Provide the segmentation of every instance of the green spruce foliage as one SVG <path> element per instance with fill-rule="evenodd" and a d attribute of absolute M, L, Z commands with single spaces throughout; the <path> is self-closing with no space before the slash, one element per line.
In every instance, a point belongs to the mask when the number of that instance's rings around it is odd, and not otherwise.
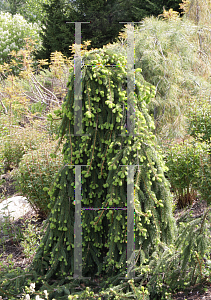
<path fill-rule="evenodd" d="M 71 55 L 71 51 L 68 46 L 72 45 L 75 41 L 73 31 L 70 31 L 70 28 L 74 28 L 74 24 L 66 24 L 66 21 L 74 22 L 74 17 L 69 13 L 68 9 L 63 0 L 53 0 L 49 3 L 43 3 L 43 7 L 46 18 L 42 22 L 42 30 L 40 34 L 42 41 L 42 49 L 36 52 L 36 59 L 48 59 L 50 63 L 50 56 L 52 52 L 58 51 L 62 52 L 65 56 L 69 57 Z"/>
<path fill-rule="evenodd" d="M 167 9 L 173 8 L 175 10 L 179 11 L 179 4 L 182 0 L 166 1 L 161 0 L 143 1 L 133 0 L 129 1 L 125 0 L 118 0 L 114 1 L 110 0 L 78 0 L 71 3 L 74 15 L 78 15 L 77 21 L 90 22 L 89 24 L 82 24 L 82 41 L 91 40 L 91 48 L 101 48 L 106 44 L 114 42 L 117 37 L 120 30 L 124 27 L 124 23 L 119 22 L 138 22 L 142 21 L 145 17 L 153 15 L 153 16 L 157 16 L 163 12 L 163 5 Z M 74 32 L 71 33 L 74 35 Z"/>
<path fill-rule="evenodd" d="M 163 8 L 164 4 L 166 9 L 172 8 L 179 11 L 179 2 L 182 0 L 169 1 L 157 0 L 140 2 L 136 0 L 131 1 L 121 0 L 114 1 L 110 0 L 79 0 L 75 1 L 53 0 L 49 0 L 46 5 L 46 1 L 42 4 L 43 8 L 39 10 L 36 8 L 39 18 L 37 19 L 42 20 L 43 30 L 42 36 L 43 42 L 43 49 L 36 58 L 49 59 L 50 55 L 50 51 L 61 51 L 66 56 L 70 56 L 69 45 L 72 45 L 75 41 L 75 24 L 65 24 L 65 21 L 74 22 L 89 22 L 89 24 L 82 24 L 81 29 L 82 42 L 89 40 L 91 41 L 91 46 L 87 49 L 96 48 L 101 48 L 106 44 L 114 42 L 117 38 L 120 31 L 124 26 L 124 22 L 141 22 L 146 17 L 152 15 L 156 17 L 163 12 Z M 26 6 L 21 11 L 24 15 L 28 12 L 25 12 Z M 34 17 L 29 16 L 30 19 Z M 42 10 L 42 15 L 40 15 Z"/>
<path fill-rule="evenodd" d="M 119 21 L 125 21 L 124 17 L 119 18 L 121 7 L 118 1 L 96 0 L 78 0 L 74 3 L 75 5 L 75 9 L 78 13 L 78 17 L 77 21 L 90 22 L 89 24 L 82 24 L 81 28 L 82 30 L 82 41 L 91 40 L 91 48 L 100 48 L 109 43 L 114 41 L 118 36 L 119 32 L 123 26 L 123 24 L 120 24 Z"/>
<path fill-rule="evenodd" d="M 153 15 L 154 16 L 156 17 L 163 12 L 163 6 L 167 10 L 171 8 L 178 12 L 182 12 L 179 8 L 179 4 L 181 0 L 170 0 L 164 1 L 162 0 L 142 1 L 135 0 L 127 1 L 126 0 L 122 1 L 120 0 L 116 2 L 119 4 L 119 11 L 117 12 L 118 18 L 120 18 L 124 21 L 132 21 L 137 22 L 141 21 L 145 18 Z"/>
<path fill-rule="evenodd" d="M 24 5 L 26 1 L 24 0 L 3 0 L 1 4 L 1 9 L 7 11 L 13 15 L 17 14 L 22 6 L 24 6 Z"/>

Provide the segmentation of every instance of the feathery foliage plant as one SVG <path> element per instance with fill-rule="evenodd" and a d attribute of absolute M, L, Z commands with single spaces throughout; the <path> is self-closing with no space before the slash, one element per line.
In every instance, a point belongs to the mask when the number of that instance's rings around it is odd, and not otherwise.
<path fill-rule="evenodd" d="M 198 34 L 200 33 L 204 39 L 209 36 L 208 28 L 200 28 L 191 21 L 186 18 L 182 19 L 178 18 L 166 20 L 162 21 L 152 16 L 143 20 L 140 25 L 134 27 L 135 49 L 135 62 L 136 68 L 141 68 L 144 79 L 156 87 L 156 96 L 148 103 L 149 114 L 154 117 L 155 125 L 155 132 L 159 140 L 162 143 L 169 139 L 185 137 L 186 131 L 187 119 L 184 114 L 189 108 L 189 102 L 201 98 L 209 99 L 210 95 L 210 61 L 208 57 L 208 53 L 198 51 L 199 47 Z M 119 44 L 125 47 L 127 46 L 127 24 L 119 36 Z"/>

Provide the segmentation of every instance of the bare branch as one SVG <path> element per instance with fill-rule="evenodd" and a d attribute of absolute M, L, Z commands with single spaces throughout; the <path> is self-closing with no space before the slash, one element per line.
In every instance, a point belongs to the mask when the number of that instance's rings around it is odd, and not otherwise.
<path fill-rule="evenodd" d="M 6 115 L 7 114 L 8 114 L 7 110 L 1 99 L 0 100 L 1 104 L 4 109 Z"/>
<path fill-rule="evenodd" d="M 2 100 L 0 99 L 1 104 L 4 109 L 6 115 L 7 114 L 8 114 L 7 108 L 5 106 Z M 0 91 L 1 96 L 3 96 L 3 95 Z"/>
<path fill-rule="evenodd" d="M 56 100 L 57 100 L 56 103 L 58 101 L 59 104 L 58 98 L 54 95 L 56 94 L 54 94 L 49 90 L 42 85 L 41 86 L 40 82 L 38 82 L 36 78 L 32 73 L 32 75 L 37 83 L 39 85 L 46 91 Z"/>

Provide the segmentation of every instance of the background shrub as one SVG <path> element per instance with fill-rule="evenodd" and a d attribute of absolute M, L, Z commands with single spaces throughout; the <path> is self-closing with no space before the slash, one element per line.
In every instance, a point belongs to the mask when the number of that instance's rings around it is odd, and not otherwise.
<path fill-rule="evenodd" d="M 47 143 L 42 143 L 39 149 L 31 151 L 24 155 L 19 165 L 19 168 L 12 171 L 12 174 L 14 178 L 17 191 L 27 198 L 29 202 L 35 210 L 38 213 L 46 218 L 50 210 L 47 205 L 50 203 L 50 197 L 48 194 L 48 190 L 53 182 L 56 174 L 59 170 L 63 164 L 63 157 L 60 148 L 54 157 L 49 156 L 55 149 L 57 145 L 58 141 L 50 141 Z"/>
<path fill-rule="evenodd" d="M 6 135 L 7 136 L 2 137 L 2 145 L 1 147 L 3 163 L 4 172 L 6 173 L 9 169 L 10 171 L 14 168 L 17 168 L 21 159 L 25 153 L 29 152 L 28 151 L 37 149 L 42 141 L 43 143 L 43 140 L 47 139 L 47 134 L 39 132 L 36 128 L 33 128 L 29 126 L 28 126 L 24 128 L 20 127 L 10 127 L 9 132 L 10 130 L 10 134 Z"/>
<path fill-rule="evenodd" d="M 190 110 L 187 117 L 188 123 L 188 133 L 198 141 L 203 141 L 206 146 L 206 149 L 200 157 L 200 168 L 198 184 L 198 189 L 200 193 L 202 198 L 209 204 L 211 203 L 211 192 L 210 194 L 211 188 L 211 107 L 210 102 L 202 98 L 197 101 L 197 102 L 190 106 Z"/>
<path fill-rule="evenodd" d="M 196 103 L 192 103 L 191 107 L 190 105 L 190 110 L 187 116 L 188 126 L 188 130 L 189 134 L 197 140 L 206 142 L 206 143 L 211 145 L 211 107 L 210 102 L 204 99 L 199 99 Z"/>
<path fill-rule="evenodd" d="M 201 198 L 207 202 L 207 204 L 211 204 L 211 161 L 210 148 L 200 156 L 200 168 L 198 184 L 198 189 L 200 193 L 201 197 Z"/>
<path fill-rule="evenodd" d="M 40 101 L 36 103 L 32 103 L 29 108 L 30 113 L 32 114 L 36 114 L 38 116 L 42 116 L 42 114 L 43 114 L 45 110 L 47 105 L 43 103 Z"/>
<path fill-rule="evenodd" d="M 0 12 L 0 63 L 7 62 L 8 64 L 8 59 L 9 55 L 12 50 L 19 50 L 24 47 L 25 42 L 23 38 L 28 38 L 29 36 L 33 38 L 33 40 L 37 40 L 37 47 L 39 48 L 41 45 L 39 34 L 40 30 L 38 25 L 34 23 L 35 24 L 32 24 L 26 21 L 23 16 L 17 14 L 13 16 L 10 13 Z"/>
<path fill-rule="evenodd" d="M 199 181 L 200 159 L 200 155 L 203 155 L 203 148 L 204 150 L 203 144 L 199 143 L 194 143 L 194 141 L 191 143 L 184 142 L 181 144 L 177 144 L 170 147 L 166 150 L 166 164 L 169 169 L 167 173 L 168 178 L 175 193 L 177 198 L 179 208 L 182 208 L 189 204 L 191 204 L 196 196 L 197 192 L 196 190 L 198 186 Z"/>
<path fill-rule="evenodd" d="M 23 143 L 24 142 L 20 141 L 15 142 L 15 140 L 9 140 L 9 137 L 8 139 L 4 144 L 3 156 L 4 168 L 4 172 L 10 171 L 14 168 L 19 166 L 18 165 L 24 153 L 24 148 Z"/>

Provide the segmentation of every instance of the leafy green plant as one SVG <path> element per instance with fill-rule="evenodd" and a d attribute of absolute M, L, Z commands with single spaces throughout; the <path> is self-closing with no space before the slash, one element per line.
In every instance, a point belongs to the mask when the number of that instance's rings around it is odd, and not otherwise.
<path fill-rule="evenodd" d="M 8 116 L 1 114 L 0 115 L 0 136 L 2 141 L 2 137 L 7 135 L 8 133 L 9 135 L 9 124 L 6 123 L 8 123 L 7 119 L 8 121 Z"/>
<path fill-rule="evenodd" d="M 24 153 L 24 147 L 21 142 L 18 143 L 14 141 L 9 141 L 9 140 L 5 142 L 4 147 L 4 154 L 3 152 L 4 158 L 4 168 L 5 174 L 8 170 L 12 170 L 15 167 L 17 167 Z"/>
<path fill-rule="evenodd" d="M 188 123 L 188 127 L 187 129 L 189 134 L 199 141 L 203 141 L 210 145 L 211 145 L 211 105 L 208 101 L 204 99 L 201 99 L 197 101 L 197 102 L 190 106 L 190 108 L 189 112 L 187 116 Z"/>
<path fill-rule="evenodd" d="M 188 116 L 188 131 L 196 140 L 204 142 L 204 145 L 206 145 L 206 149 L 200 157 L 200 169 L 198 185 L 198 189 L 200 193 L 202 198 L 210 204 L 211 202 L 211 196 L 210 192 L 211 188 L 211 107 L 210 102 L 204 99 L 201 99 L 194 104 L 195 105 L 190 106 L 190 110 Z"/>
<path fill-rule="evenodd" d="M 187 286 L 193 286 L 198 283 L 209 281 L 211 275 L 210 268 L 207 268 L 205 261 L 210 262 L 210 208 L 208 208 L 201 217 L 193 219 L 187 215 L 189 213 L 184 214 L 177 220 L 178 230 L 177 236 L 173 245 L 164 246 L 160 244 L 160 251 L 153 255 L 149 265 L 150 269 L 148 275 L 151 274 L 150 279 L 147 286 L 149 287 L 150 295 L 153 299 L 161 299 L 156 297 L 159 290 L 163 295 L 166 289 L 168 291 L 184 290 Z M 157 284 L 159 281 L 161 284 L 161 289 Z"/>
<path fill-rule="evenodd" d="M 22 236 L 20 244 L 23 248 L 23 253 L 24 253 L 26 258 L 31 258 L 36 253 L 36 249 L 39 244 L 42 234 L 39 232 L 37 232 L 37 229 L 35 225 L 33 224 L 32 224 L 31 220 L 27 220 L 25 225 L 25 229 L 23 233 L 23 238 Z"/>
<path fill-rule="evenodd" d="M 4 163 L 3 152 L 2 147 L 3 149 L 2 143 L 0 146 L 0 175 L 4 173 Z M 1 186 L 1 182 L 0 180 L 0 184 Z"/>
<path fill-rule="evenodd" d="M 210 150 L 211 149 L 207 150 L 207 154 L 205 151 L 204 153 L 200 158 L 200 171 L 199 176 L 198 189 L 202 198 L 209 204 L 211 204 L 211 192 L 210 194 L 211 188 L 211 159 Z"/>
<path fill-rule="evenodd" d="M 167 175 L 174 191 L 177 197 L 178 205 L 181 208 L 185 207 L 186 205 L 191 204 L 196 196 L 196 188 L 198 184 L 199 173 L 200 165 L 200 155 L 203 151 L 202 145 L 199 143 L 193 144 L 185 142 L 182 144 L 176 144 L 166 150 L 166 164 L 169 169 Z"/>
<path fill-rule="evenodd" d="M 23 300 L 28 299 L 33 299 L 31 298 L 30 297 L 30 293 L 32 296 L 35 292 L 35 283 L 30 283 L 30 286 L 29 287 L 25 286 L 25 289 L 24 294 L 21 299 Z M 49 299 L 48 297 L 48 293 L 47 290 L 44 290 L 43 292 L 45 299 Z M 44 300 L 44 299 L 39 297 L 41 296 L 37 294 L 36 296 L 36 300 Z M 53 300 L 55 300 L 54 298 Z"/>
<path fill-rule="evenodd" d="M 4 261 L 4 263 L 0 261 L 0 268 L 1 272 L 0 276 L 1 275 L 5 272 L 6 274 L 10 269 L 11 271 L 14 267 L 14 262 L 12 260 L 12 254 L 9 254 L 6 259 L 6 261 Z M 0 253 L 0 257 L 4 254 L 2 253 L 1 255 Z"/>
<path fill-rule="evenodd" d="M 41 116 L 43 112 L 46 108 L 46 104 L 43 104 L 40 100 L 39 102 L 31 104 L 29 109 L 32 114 L 37 114 L 35 115 Z"/>
<path fill-rule="evenodd" d="M 72 295 L 71 296 L 68 288 L 64 286 L 60 287 L 57 288 L 61 290 L 66 291 L 65 295 L 68 295 L 68 298 L 64 297 L 61 298 L 70 300 L 77 299 L 85 299 L 89 300 L 94 299 L 100 300 L 105 298 L 101 298 L 101 296 L 107 295 L 109 297 L 106 299 L 122 299 L 123 296 L 124 298 L 125 299 L 131 299 L 129 295 L 132 293 L 128 293 L 128 297 L 126 297 L 127 295 L 119 294 L 119 293 L 115 291 L 115 289 L 111 287 L 108 291 L 104 292 L 101 292 L 100 295 L 94 293 L 90 288 L 91 287 L 86 287 L 84 291 L 79 294 Z M 46 300 L 47 299 L 48 299 L 49 294 L 47 290 L 41 291 L 35 291 L 35 283 L 30 282 L 29 285 L 31 286 L 25 286 L 25 289 L 23 295 L 21 299 L 23 300 L 27 300 L 34 299 L 34 295 L 36 294 L 36 300 L 45 300 L 39 296 L 44 296 Z M 149 294 L 148 289 L 143 287 L 142 285 L 140 289 L 135 286 L 134 281 L 133 279 L 128 281 L 131 287 L 135 294 L 135 298 L 132 299 L 149 300 Z M 164 299 L 170 299 L 168 298 L 161 298 Z M 53 298 L 52 300 L 57 300 Z"/>
<path fill-rule="evenodd" d="M 50 137 L 53 139 L 59 134 L 59 129 L 61 121 L 61 113 L 62 113 L 60 109 L 54 110 L 56 109 L 50 109 L 50 111 L 47 115 L 46 125 L 46 129 Z"/>
<path fill-rule="evenodd" d="M 15 180 L 15 184 L 18 191 L 27 198 L 30 203 L 38 213 L 46 217 L 50 211 L 48 205 L 50 202 L 50 196 L 48 195 L 48 191 L 53 181 L 56 174 L 62 165 L 63 157 L 60 151 L 55 157 L 50 157 L 50 153 L 55 149 L 56 143 L 53 141 L 41 144 L 39 149 L 31 151 L 24 155 L 19 165 L 19 168 L 13 171 L 12 173 Z"/>

